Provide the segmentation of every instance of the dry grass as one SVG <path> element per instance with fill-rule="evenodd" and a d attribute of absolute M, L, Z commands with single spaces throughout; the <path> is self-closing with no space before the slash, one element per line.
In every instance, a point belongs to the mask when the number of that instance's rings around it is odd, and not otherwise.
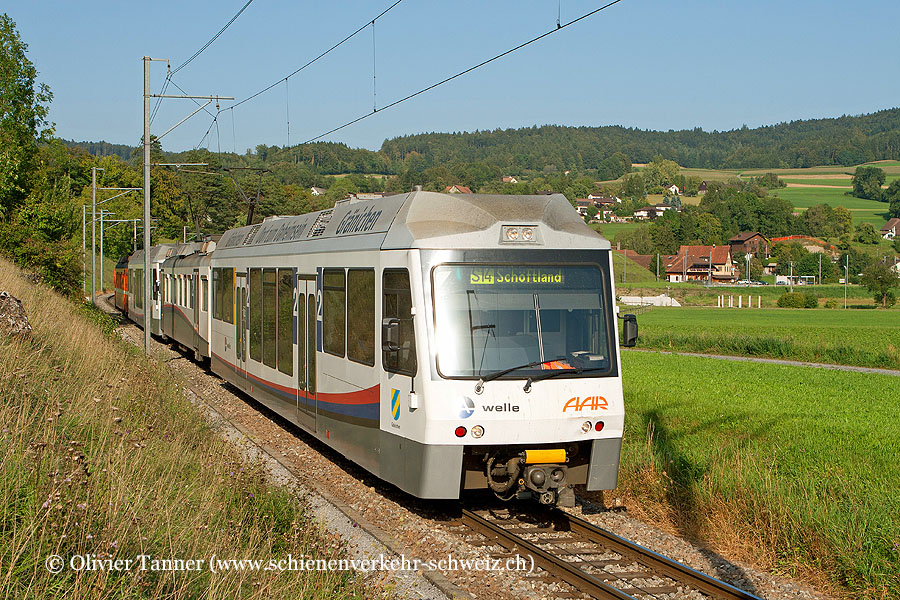
<path fill-rule="evenodd" d="M 78 598 L 345 598 L 362 596 L 360 585 L 341 572 L 246 571 L 213 574 L 208 571 L 143 571 L 136 566 L 122 572 L 64 570 L 56 576 L 45 568 L 46 557 L 56 554 L 65 558 L 88 553 L 100 559 L 132 559 L 141 554 L 163 559 L 250 558 L 265 561 L 287 557 L 338 558 L 343 550 L 311 521 L 294 495 L 266 483 L 261 469 L 243 463 L 238 454 L 205 425 L 164 366 L 149 360 L 84 317 L 83 312 L 48 289 L 28 284 L 11 264 L 0 258 L 0 287 L 22 300 L 34 330 L 30 339 L 0 339 L 0 540 L 0 597 L 25 598 L 73 597 Z"/>

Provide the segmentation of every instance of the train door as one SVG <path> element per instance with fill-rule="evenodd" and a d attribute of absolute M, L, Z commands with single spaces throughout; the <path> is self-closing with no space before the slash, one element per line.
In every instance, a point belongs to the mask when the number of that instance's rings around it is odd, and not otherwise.
<path fill-rule="evenodd" d="M 192 342 L 193 348 L 199 358 L 200 342 L 200 303 L 199 284 L 200 280 L 199 273 L 199 269 L 194 269 L 191 281 L 191 291 L 193 314 L 193 329 Z"/>
<path fill-rule="evenodd" d="M 248 297 L 246 273 L 236 272 L 235 277 L 236 292 L 235 299 L 235 355 L 236 364 L 242 376 L 246 376 L 247 346 L 247 305 Z"/>
<path fill-rule="evenodd" d="M 299 275 L 297 289 L 298 298 L 297 302 L 298 342 L 297 346 L 298 378 L 298 414 L 300 422 L 308 427 L 314 432 L 316 428 L 316 413 L 317 409 L 316 398 L 316 290 L 315 275 Z"/>

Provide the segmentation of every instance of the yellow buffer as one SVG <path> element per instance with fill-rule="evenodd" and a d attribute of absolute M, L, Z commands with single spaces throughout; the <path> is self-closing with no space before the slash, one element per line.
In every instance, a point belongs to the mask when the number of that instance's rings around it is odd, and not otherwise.
<path fill-rule="evenodd" d="M 548 463 L 566 463 L 566 454 L 565 449 L 545 449 L 541 450 L 525 450 L 525 464 Z"/>

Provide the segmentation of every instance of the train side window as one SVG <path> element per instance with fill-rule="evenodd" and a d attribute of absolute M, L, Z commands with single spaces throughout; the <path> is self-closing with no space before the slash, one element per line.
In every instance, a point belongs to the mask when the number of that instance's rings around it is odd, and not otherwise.
<path fill-rule="evenodd" d="M 293 314 L 294 292 L 294 278 L 292 269 L 278 269 L 277 324 L 277 360 L 278 370 L 287 375 L 293 375 Z"/>
<path fill-rule="evenodd" d="M 212 301 L 213 299 L 212 313 L 213 319 L 222 320 L 221 313 L 222 302 L 221 293 L 222 289 L 221 280 L 221 269 L 217 268 L 212 268 Z"/>
<path fill-rule="evenodd" d="M 277 285 L 276 268 L 265 268 L 263 274 L 263 364 L 276 369 L 277 351 Z"/>
<path fill-rule="evenodd" d="M 398 351 L 390 352 L 384 351 L 382 355 L 384 371 L 414 376 L 417 371 L 415 336 L 411 311 L 412 304 L 409 275 L 407 269 L 385 269 L 383 276 L 383 319 L 398 319 Z"/>
<path fill-rule="evenodd" d="M 136 278 L 137 298 L 136 303 L 137 307 L 143 309 L 144 305 L 144 273 L 143 269 L 137 269 L 136 272 Z"/>
<path fill-rule="evenodd" d="M 306 333 L 306 320 L 305 281 L 301 279 L 298 283 L 297 294 L 297 327 L 298 387 L 302 390 L 306 390 L 306 371 L 307 367 L 306 358 L 306 346 L 307 342 Z M 313 352 L 316 350 L 312 347 Z"/>
<path fill-rule="evenodd" d="M 250 308 L 249 326 L 250 332 L 249 338 L 250 342 L 250 358 L 258 362 L 262 362 L 262 270 L 258 268 L 251 268 L 249 276 L 249 292 L 250 300 L 249 304 Z"/>
<path fill-rule="evenodd" d="M 234 271 L 229 268 L 213 268 L 213 318 L 232 324 L 234 323 Z"/>
<path fill-rule="evenodd" d="M 201 276 L 201 305 L 200 310 L 204 312 L 208 312 L 208 278 L 205 276 Z"/>
<path fill-rule="evenodd" d="M 350 360 L 370 366 L 375 365 L 375 269 L 349 269 L 347 277 L 347 296 L 348 300 L 347 329 L 348 344 L 347 349 L 347 355 Z"/>
<path fill-rule="evenodd" d="M 316 320 L 316 300 L 315 295 L 309 294 L 307 300 L 307 325 L 306 329 L 307 341 L 307 355 L 308 360 L 307 369 L 307 391 L 311 394 L 316 393 L 316 384 L 317 380 L 316 373 L 316 329 L 317 325 Z"/>
<path fill-rule="evenodd" d="M 323 284 L 323 351 L 341 357 L 345 356 L 345 330 L 346 300 L 345 277 L 343 268 L 338 269 L 325 269 Z"/>

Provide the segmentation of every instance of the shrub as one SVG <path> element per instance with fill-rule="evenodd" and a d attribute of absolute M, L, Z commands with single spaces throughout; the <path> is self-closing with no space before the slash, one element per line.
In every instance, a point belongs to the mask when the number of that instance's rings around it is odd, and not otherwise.
<path fill-rule="evenodd" d="M 805 298 L 805 294 L 798 292 L 787 292 L 778 298 L 777 304 L 779 307 L 786 308 L 804 308 L 806 303 Z"/>
<path fill-rule="evenodd" d="M 832 298 L 827 300 L 825 304 L 825 308 L 832 309 L 839 308 L 840 304 L 838 300 L 834 298 Z"/>

